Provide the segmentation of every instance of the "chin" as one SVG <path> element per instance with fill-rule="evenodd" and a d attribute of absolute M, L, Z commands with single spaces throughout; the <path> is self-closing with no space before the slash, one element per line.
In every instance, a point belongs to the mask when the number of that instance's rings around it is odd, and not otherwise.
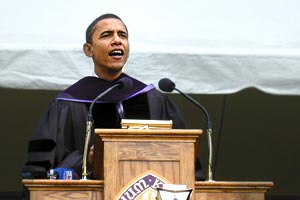
<path fill-rule="evenodd" d="M 117 72 L 122 71 L 124 65 L 113 65 L 115 66 L 111 66 L 110 69 Z"/>
<path fill-rule="evenodd" d="M 113 74 L 117 74 L 122 72 L 123 67 L 112 67 L 114 68 L 110 68 L 111 73 Z"/>

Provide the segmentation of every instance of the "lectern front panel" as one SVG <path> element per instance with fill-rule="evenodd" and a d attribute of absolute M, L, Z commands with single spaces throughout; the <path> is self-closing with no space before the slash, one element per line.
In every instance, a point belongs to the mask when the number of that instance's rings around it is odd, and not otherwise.
<path fill-rule="evenodd" d="M 188 185 L 187 187 L 194 187 L 195 177 L 195 145 L 202 131 L 200 130 L 152 130 L 131 130 L 125 129 L 113 130 L 99 129 L 94 131 L 100 136 L 94 141 L 101 143 L 99 145 L 95 143 L 95 150 L 98 149 L 103 150 L 103 157 L 102 161 L 96 161 L 100 158 L 95 158 L 96 163 L 103 163 L 103 176 L 105 184 L 104 189 L 104 193 L 105 199 L 114 199 L 117 194 L 130 182 L 143 173 L 150 170 L 154 172 L 171 183 Z M 102 153 L 95 153 L 96 156 Z"/>

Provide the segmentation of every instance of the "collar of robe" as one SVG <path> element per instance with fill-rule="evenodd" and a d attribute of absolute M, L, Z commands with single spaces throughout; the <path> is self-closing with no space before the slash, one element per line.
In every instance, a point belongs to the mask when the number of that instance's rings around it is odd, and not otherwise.
<path fill-rule="evenodd" d="M 147 85 L 138 80 L 131 77 L 124 73 L 122 73 L 119 78 L 118 78 L 113 81 L 107 81 L 103 79 L 96 77 L 92 76 L 88 76 L 83 78 L 60 93 L 56 98 L 56 99 L 60 100 L 80 102 L 88 103 L 93 101 L 97 96 L 103 92 L 108 88 L 114 85 L 120 79 L 124 77 L 129 77 L 132 81 L 133 85 L 132 89 L 128 90 L 124 90 L 117 88 L 115 88 L 101 98 L 97 103 L 104 103 L 124 101 L 140 94 L 146 93 L 156 88 L 151 84 Z"/>

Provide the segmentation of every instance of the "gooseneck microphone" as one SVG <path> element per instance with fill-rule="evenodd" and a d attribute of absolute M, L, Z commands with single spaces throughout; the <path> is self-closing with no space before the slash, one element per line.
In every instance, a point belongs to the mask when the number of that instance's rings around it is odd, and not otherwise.
<path fill-rule="evenodd" d="M 178 92 L 190 101 L 195 105 L 201 109 L 204 113 L 206 117 L 207 123 L 208 144 L 209 150 L 209 154 L 208 173 L 208 181 L 213 181 L 212 166 L 212 156 L 213 152 L 212 141 L 211 134 L 212 136 L 212 125 L 208 111 L 198 102 L 192 98 L 192 97 L 187 94 L 183 93 L 183 92 L 176 88 L 176 86 L 174 82 L 167 78 L 164 78 L 160 80 L 158 84 L 160 89 L 165 92 L 171 92 L 174 90 L 178 91 Z"/>
<path fill-rule="evenodd" d="M 92 112 L 94 104 L 100 99 L 108 93 L 115 88 L 126 90 L 130 90 L 131 89 L 133 84 L 131 79 L 127 77 L 124 77 L 119 80 L 115 84 L 108 88 L 97 96 L 92 102 L 89 107 L 88 114 L 87 113 L 86 132 L 85 142 L 83 158 L 82 173 L 82 180 L 87 180 L 88 173 L 87 172 L 88 147 L 89 145 L 90 137 L 93 126 L 93 119 Z"/>

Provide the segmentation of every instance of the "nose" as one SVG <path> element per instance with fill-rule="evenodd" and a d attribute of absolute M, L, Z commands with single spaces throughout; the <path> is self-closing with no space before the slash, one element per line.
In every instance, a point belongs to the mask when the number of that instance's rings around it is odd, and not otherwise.
<path fill-rule="evenodd" d="M 123 42 L 122 41 L 119 35 L 117 33 L 115 34 L 114 35 L 112 43 L 114 45 L 119 45 Z"/>

